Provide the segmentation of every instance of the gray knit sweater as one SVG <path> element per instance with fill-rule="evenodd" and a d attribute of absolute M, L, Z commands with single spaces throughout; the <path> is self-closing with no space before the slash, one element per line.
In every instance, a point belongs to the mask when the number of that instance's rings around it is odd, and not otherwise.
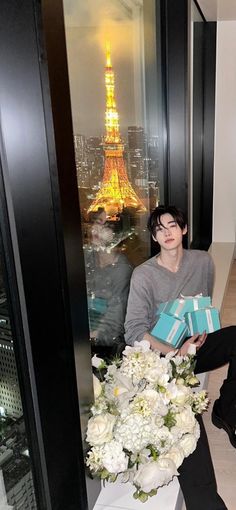
<path fill-rule="evenodd" d="M 175 273 L 157 264 L 156 255 L 133 270 L 130 287 L 125 324 L 125 339 L 127 344 L 133 345 L 135 341 L 141 341 L 145 333 L 150 332 L 156 323 L 156 312 L 160 303 L 179 298 L 181 294 L 185 296 L 190 296 L 202 293 L 203 296 L 212 295 L 214 275 L 214 266 L 210 255 L 206 252 L 198 250 L 184 250 L 183 256 L 179 270 Z"/>

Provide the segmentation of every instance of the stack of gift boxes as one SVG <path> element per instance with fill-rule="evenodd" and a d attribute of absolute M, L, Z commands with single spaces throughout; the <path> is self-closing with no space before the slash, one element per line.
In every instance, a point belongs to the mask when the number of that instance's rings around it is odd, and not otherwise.
<path fill-rule="evenodd" d="M 196 334 L 200 334 L 204 332 L 210 333 L 221 328 L 219 314 L 218 310 L 212 306 L 210 296 L 205 297 L 201 295 L 193 297 L 183 297 L 165 303 L 161 303 L 157 311 L 157 322 L 151 332 L 152 335 L 163 342 L 171 345 L 176 348 L 180 347 L 185 339 Z"/>

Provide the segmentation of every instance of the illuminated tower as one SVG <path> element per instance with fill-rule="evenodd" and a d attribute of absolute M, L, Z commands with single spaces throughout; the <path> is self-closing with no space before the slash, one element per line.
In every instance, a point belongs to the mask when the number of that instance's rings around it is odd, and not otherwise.
<path fill-rule="evenodd" d="M 115 95 L 115 87 L 114 72 L 111 63 L 110 48 L 107 44 L 106 53 L 105 81 L 106 91 L 106 109 L 105 118 L 106 134 L 104 138 L 104 142 L 105 162 L 103 179 L 101 187 L 90 207 L 88 212 L 95 211 L 100 207 L 105 208 L 107 214 L 114 214 L 122 211 L 124 207 L 132 207 L 142 211 L 147 210 L 133 189 L 129 181 L 123 156 L 124 148 L 121 138 L 119 128 L 119 117 L 116 106 Z"/>

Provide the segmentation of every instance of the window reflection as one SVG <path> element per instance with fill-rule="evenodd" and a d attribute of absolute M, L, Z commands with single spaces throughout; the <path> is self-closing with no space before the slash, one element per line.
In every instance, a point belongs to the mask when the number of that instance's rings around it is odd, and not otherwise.
<path fill-rule="evenodd" d="M 155 19 L 155 1 L 88 0 L 64 0 L 65 23 L 73 122 L 75 155 L 78 187 L 82 220 L 90 328 L 90 335 L 96 346 L 114 347 L 121 346 L 123 339 L 123 329 L 130 278 L 133 267 L 150 257 L 150 238 L 146 225 L 150 211 L 158 205 L 160 194 L 161 169 L 160 144 L 161 117 L 157 115 L 161 106 L 157 104 L 157 77 Z"/>
<path fill-rule="evenodd" d="M 132 267 L 126 256 L 122 251 L 122 243 L 116 244 L 115 222 L 107 221 L 106 213 L 104 208 L 100 208 L 95 212 L 90 214 L 91 223 L 90 230 L 90 242 L 85 248 L 85 259 L 87 280 L 88 302 L 90 332 L 90 336 L 94 345 L 98 352 L 101 346 L 111 347 L 110 354 L 115 353 L 123 347 L 124 323 L 124 319 L 129 289 L 129 282 L 132 271 Z"/>
<path fill-rule="evenodd" d="M 36 504 L 26 435 L 19 384 L 14 351 L 14 343 L 9 316 L 9 307 L 3 279 L 2 268 L 0 263 L 0 508 L 6 509 L 23 510 L 29 510 L 36 509 Z"/>

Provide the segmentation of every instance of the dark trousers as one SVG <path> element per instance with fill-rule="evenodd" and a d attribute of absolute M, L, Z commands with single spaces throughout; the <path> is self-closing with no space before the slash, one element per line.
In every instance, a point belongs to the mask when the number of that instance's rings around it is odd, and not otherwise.
<path fill-rule="evenodd" d="M 211 458 L 207 437 L 201 415 L 198 419 L 201 431 L 195 451 L 185 459 L 182 465 L 178 469 L 180 474 L 178 479 L 184 498 L 187 510 L 227 510 L 227 508 L 223 501 L 217 492 L 217 488 L 214 470 Z"/>
<path fill-rule="evenodd" d="M 225 504 L 217 493 L 216 481 L 207 438 L 203 423 L 200 416 L 199 421 L 201 429 L 201 434 L 197 444 L 196 450 L 188 457 L 184 461 L 179 470 L 179 481 L 185 500 L 187 510 L 226 510 Z M 209 371 L 229 363 L 228 374 L 220 389 L 219 407 L 218 408 L 223 418 L 229 423 L 236 425 L 236 326 L 231 326 L 209 334 L 205 343 L 197 353 L 197 362 L 195 370 L 195 374 Z"/>
<path fill-rule="evenodd" d="M 195 373 L 206 372 L 220 367 L 228 363 L 229 363 L 227 377 L 224 381 L 220 389 L 220 397 L 218 401 L 218 407 L 221 417 L 225 419 L 230 424 L 234 426 L 236 425 L 236 326 L 229 326 L 213 333 L 209 334 L 205 343 L 198 352 Z"/>

